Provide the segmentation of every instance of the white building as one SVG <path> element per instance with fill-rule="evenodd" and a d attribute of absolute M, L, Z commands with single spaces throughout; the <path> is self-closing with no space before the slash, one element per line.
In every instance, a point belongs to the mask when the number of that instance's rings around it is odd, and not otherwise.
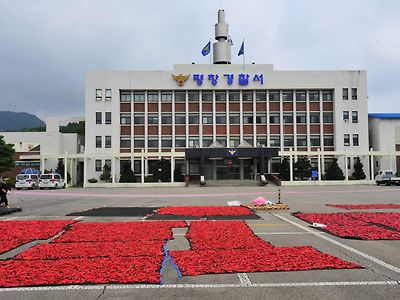
<path fill-rule="evenodd" d="M 213 46 L 213 64 L 208 65 L 190 64 L 177 64 L 169 71 L 90 71 L 86 73 L 86 154 L 88 158 L 86 169 L 86 178 L 99 178 L 103 164 L 112 165 L 113 181 L 118 182 L 120 171 L 120 160 L 130 160 L 136 174 L 140 174 L 142 182 L 151 171 L 155 161 L 163 157 L 172 161 L 172 167 L 180 168 L 193 179 L 202 175 L 207 179 L 252 179 L 258 173 L 276 173 L 280 158 L 272 150 L 318 152 L 322 153 L 319 173 L 324 173 L 326 167 L 333 159 L 332 151 L 340 153 L 369 152 L 367 86 L 366 71 L 356 70 L 320 71 L 295 71 L 275 70 L 273 65 L 257 64 L 231 65 L 231 45 L 228 41 L 228 26 L 225 22 L 224 10 L 219 10 L 218 22 L 215 26 L 216 41 Z M 261 146 L 272 151 L 263 158 L 250 149 Z M 353 154 L 346 158 L 351 173 Z M 190 148 L 204 149 L 196 152 L 185 150 Z M 343 170 L 345 163 L 342 158 L 339 162 Z M 368 157 L 362 157 L 364 164 L 369 162 Z M 312 157 L 312 164 L 317 165 L 317 159 Z M 214 148 L 225 149 L 214 152 Z"/>

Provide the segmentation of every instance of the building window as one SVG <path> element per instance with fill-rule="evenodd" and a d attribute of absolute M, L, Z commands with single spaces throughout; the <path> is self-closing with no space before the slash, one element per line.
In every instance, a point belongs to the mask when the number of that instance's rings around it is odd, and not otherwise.
<path fill-rule="evenodd" d="M 357 92 L 357 88 L 352 88 L 352 100 L 357 100 L 358 99 Z"/>
<path fill-rule="evenodd" d="M 229 143 L 229 147 L 237 147 L 239 145 L 240 141 L 240 139 L 238 138 L 230 138 Z"/>
<path fill-rule="evenodd" d="M 205 102 L 212 102 L 213 100 L 213 92 L 211 91 L 203 91 L 202 94 L 202 101 Z"/>
<path fill-rule="evenodd" d="M 102 112 L 96 112 L 96 124 L 102 124 Z"/>
<path fill-rule="evenodd" d="M 357 134 L 353 134 L 353 146 L 359 146 L 359 135 Z"/>
<path fill-rule="evenodd" d="M 215 94 L 216 102 L 226 102 L 226 92 L 224 91 L 216 91 Z"/>
<path fill-rule="evenodd" d="M 168 137 L 163 137 L 161 141 L 161 146 L 164 148 L 171 148 L 172 146 L 172 138 L 170 137 L 166 138 Z"/>
<path fill-rule="evenodd" d="M 348 92 L 348 88 L 343 88 L 343 100 L 348 100 L 349 98 Z"/>
<path fill-rule="evenodd" d="M 100 89 L 96 89 L 96 101 L 101 101 L 102 99 L 102 90 Z"/>
<path fill-rule="evenodd" d="M 310 119 L 310 123 L 320 123 L 320 113 L 318 112 L 310 112 L 310 116 L 309 114 Z"/>
<path fill-rule="evenodd" d="M 300 147 L 307 147 L 307 136 L 297 136 L 297 146 Z"/>
<path fill-rule="evenodd" d="M 158 148 L 158 139 L 153 138 L 149 138 L 148 141 L 148 148 Z"/>
<path fill-rule="evenodd" d="M 189 91 L 188 94 L 188 98 L 189 102 L 199 102 L 199 92 L 197 91 Z"/>
<path fill-rule="evenodd" d="M 289 147 L 293 147 L 294 145 L 294 137 L 292 136 L 285 136 L 284 139 L 284 146 Z"/>
<path fill-rule="evenodd" d="M 102 146 L 102 137 L 100 136 L 96 136 L 95 138 L 96 148 L 101 148 Z"/>
<path fill-rule="evenodd" d="M 105 136 L 105 148 L 111 148 L 111 136 Z"/>
<path fill-rule="evenodd" d="M 319 91 L 313 90 L 311 91 L 309 91 L 309 101 L 319 101 Z"/>
<path fill-rule="evenodd" d="M 329 112 L 324 112 L 323 115 L 323 123 L 333 123 L 333 113 Z"/>
<path fill-rule="evenodd" d="M 256 100 L 257 102 L 261 101 L 265 102 L 266 100 L 266 92 L 264 91 L 256 91 Z"/>
<path fill-rule="evenodd" d="M 324 146 L 334 146 L 334 136 L 332 135 L 324 135 Z"/>
<path fill-rule="evenodd" d="M 343 120 L 347 122 L 349 119 L 349 111 L 343 111 Z"/>
<path fill-rule="evenodd" d="M 347 169 L 351 169 L 351 158 L 349 157 L 347 157 Z"/>
<path fill-rule="evenodd" d="M 232 124 L 240 124 L 240 114 L 230 114 L 229 117 L 229 123 Z"/>
<path fill-rule="evenodd" d="M 237 91 L 229 91 L 229 102 L 239 102 L 240 100 L 240 93 Z"/>
<path fill-rule="evenodd" d="M 270 124 L 280 124 L 280 118 L 279 113 L 270 113 Z"/>
<path fill-rule="evenodd" d="M 158 114 L 149 114 L 148 117 L 148 124 L 158 124 Z"/>
<path fill-rule="evenodd" d="M 112 166 L 111 161 L 110 159 L 106 159 L 104 164 L 106 165 L 111 169 Z"/>
<path fill-rule="evenodd" d="M 212 114 L 206 114 L 206 113 L 202 115 L 202 120 L 203 124 L 213 124 L 213 118 Z"/>
<path fill-rule="evenodd" d="M 226 124 L 226 114 L 224 113 L 218 113 L 216 116 L 216 124 Z"/>
<path fill-rule="evenodd" d="M 257 146 L 259 147 L 264 146 L 264 148 L 267 144 L 267 137 L 265 136 L 257 136 Z"/>
<path fill-rule="evenodd" d="M 320 136 L 318 135 L 311 135 L 310 138 L 310 146 L 314 146 L 316 147 L 320 146 Z"/>
<path fill-rule="evenodd" d="M 123 125 L 131 124 L 131 114 L 129 113 L 121 113 L 120 116 L 120 124 Z"/>
<path fill-rule="evenodd" d="M 203 137 L 203 147 L 208 147 L 212 144 L 213 140 L 213 138 L 211 137 Z"/>
<path fill-rule="evenodd" d="M 120 91 L 120 102 L 131 102 L 131 92 L 129 91 Z"/>
<path fill-rule="evenodd" d="M 269 94 L 269 101 L 280 101 L 280 91 L 270 91 Z"/>
<path fill-rule="evenodd" d="M 147 96 L 148 102 L 158 102 L 159 96 L 158 92 L 148 92 Z"/>
<path fill-rule="evenodd" d="M 189 137 L 189 147 L 192 148 L 198 148 L 199 146 L 199 138 L 197 137 L 191 137 L 193 136 Z"/>
<path fill-rule="evenodd" d="M 129 137 L 121 137 L 120 140 L 120 148 L 131 148 L 131 138 Z"/>
<path fill-rule="evenodd" d="M 258 113 L 256 116 L 256 123 L 259 124 L 266 124 L 267 122 L 267 118 L 266 114 Z"/>
<path fill-rule="evenodd" d="M 164 102 L 171 102 L 172 100 L 172 92 L 162 92 L 161 95 L 161 101 Z"/>
<path fill-rule="evenodd" d="M 307 122 L 307 118 L 306 113 L 296 113 L 296 123 L 299 124 L 306 124 Z"/>
<path fill-rule="evenodd" d="M 137 148 L 144 148 L 145 146 L 144 138 L 135 138 L 134 141 L 134 147 Z"/>
<path fill-rule="evenodd" d="M 145 100 L 145 96 L 144 92 L 134 92 L 134 102 L 144 102 Z"/>
<path fill-rule="evenodd" d="M 253 92 L 251 91 L 242 91 L 242 97 L 243 101 L 253 101 Z"/>
<path fill-rule="evenodd" d="M 283 123 L 286 124 L 292 124 L 293 122 L 293 113 L 283 113 Z"/>
<path fill-rule="evenodd" d="M 105 124 L 111 124 L 111 112 L 105 112 Z"/>
<path fill-rule="evenodd" d="M 110 89 L 106 89 L 105 92 L 105 100 L 107 101 L 111 101 L 112 97 L 112 90 Z"/>
<path fill-rule="evenodd" d="M 350 135 L 348 134 L 344 134 L 344 146 L 350 146 Z"/>
<path fill-rule="evenodd" d="M 102 161 L 100 160 L 95 160 L 95 171 L 97 172 L 101 172 L 102 170 Z"/>
<path fill-rule="evenodd" d="M 293 92 L 291 91 L 283 91 L 282 94 L 282 100 L 285 101 L 293 101 Z"/>
<path fill-rule="evenodd" d="M 186 92 L 184 91 L 175 91 L 175 102 L 186 102 Z"/>
<path fill-rule="evenodd" d="M 296 101 L 303 102 L 307 101 L 306 100 L 306 91 L 296 91 Z"/>
<path fill-rule="evenodd" d="M 172 114 L 165 114 L 163 113 L 161 117 L 162 124 L 172 124 Z"/>
<path fill-rule="evenodd" d="M 181 137 L 177 137 L 176 139 L 175 137 L 175 147 L 178 148 L 185 148 L 186 146 L 186 139 Z"/>
<path fill-rule="evenodd" d="M 186 118 L 185 114 L 176 114 L 175 117 L 175 124 L 186 124 Z"/>
<path fill-rule="evenodd" d="M 325 101 L 333 101 L 333 91 L 331 90 L 324 90 L 326 91 L 322 91 L 322 100 Z"/>
<path fill-rule="evenodd" d="M 280 147 L 280 136 L 270 136 L 270 146 L 273 147 Z"/>
<path fill-rule="evenodd" d="M 199 124 L 199 114 L 195 113 L 190 113 L 189 116 L 189 124 Z"/>
<path fill-rule="evenodd" d="M 253 122 L 253 115 L 251 114 L 244 114 L 243 117 L 243 124 L 252 124 Z"/>
<path fill-rule="evenodd" d="M 358 111 L 352 111 L 352 123 L 358 123 Z"/>
<path fill-rule="evenodd" d="M 134 114 L 134 124 L 137 125 L 143 125 L 145 122 L 144 118 L 144 114 Z"/>

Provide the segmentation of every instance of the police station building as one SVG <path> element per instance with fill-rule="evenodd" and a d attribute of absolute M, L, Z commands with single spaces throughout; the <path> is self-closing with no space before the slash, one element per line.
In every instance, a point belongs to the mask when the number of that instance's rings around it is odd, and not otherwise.
<path fill-rule="evenodd" d="M 135 173 L 142 182 L 157 161 L 163 158 L 171 161 L 171 170 L 179 168 L 193 180 L 198 180 L 203 175 L 205 180 L 243 179 L 256 180 L 260 174 L 277 173 L 282 156 L 290 156 L 293 161 L 300 155 L 308 155 L 314 166 L 318 166 L 321 174 L 337 154 L 343 155 L 339 162 L 343 170 L 352 167 L 354 158 L 359 153 L 368 153 L 368 121 L 366 72 L 357 70 L 321 71 L 280 71 L 268 64 L 231 64 L 231 47 L 224 10 L 219 10 L 218 22 L 215 26 L 215 42 L 211 50 L 213 65 L 183 64 L 174 65 L 172 70 L 160 71 L 89 71 L 86 75 L 86 143 L 85 178 L 98 178 L 105 163 L 112 167 L 113 182 L 118 182 L 121 161 L 129 160 Z"/>

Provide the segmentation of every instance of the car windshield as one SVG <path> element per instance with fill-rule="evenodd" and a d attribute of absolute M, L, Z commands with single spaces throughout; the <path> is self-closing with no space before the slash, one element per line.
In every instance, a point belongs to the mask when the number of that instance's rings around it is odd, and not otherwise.
<path fill-rule="evenodd" d="M 50 179 L 53 177 L 51 175 L 45 174 L 43 175 L 42 176 L 41 174 L 40 179 Z"/>
<path fill-rule="evenodd" d="M 29 176 L 27 175 L 17 175 L 16 179 L 19 180 L 24 180 L 29 179 Z"/>

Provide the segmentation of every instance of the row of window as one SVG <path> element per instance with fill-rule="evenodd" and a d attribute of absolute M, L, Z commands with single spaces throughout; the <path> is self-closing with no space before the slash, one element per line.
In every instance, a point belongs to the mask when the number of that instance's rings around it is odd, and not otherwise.
<path fill-rule="evenodd" d="M 285 135 L 283 139 L 283 146 L 288 147 L 295 147 L 295 139 L 293 135 Z M 300 147 L 308 147 L 307 136 L 305 135 L 298 135 L 296 139 L 296 145 Z M 131 148 L 132 144 L 132 140 L 131 137 L 120 137 L 120 148 Z M 279 135 L 270 135 L 270 147 L 281 147 L 281 139 Z M 145 137 L 135 137 L 133 143 L 133 148 L 145 148 Z M 165 136 L 161 138 L 161 148 L 172 148 L 172 137 Z M 310 146 L 314 146 L 316 147 L 321 146 L 321 140 L 320 135 L 310 135 Z M 148 148 L 159 148 L 159 139 L 154 137 L 148 137 L 147 142 Z M 175 148 L 186 148 L 186 137 L 175 137 Z M 324 142 L 324 146 L 334 146 L 334 135 L 324 135 L 323 138 Z M 189 137 L 189 147 L 200 147 L 200 141 L 199 137 L 191 136 L 193 137 Z M 237 147 L 240 143 L 240 137 L 231 137 L 229 140 L 229 147 Z M 202 139 L 203 143 L 203 147 L 209 147 L 214 141 L 212 137 L 207 137 L 207 136 Z M 226 137 L 217 137 L 216 141 L 224 147 L 228 146 Z M 263 145 L 266 146 L 266 136 L 257 137 L 257 146 Z M 245 137 L 242 139 L 252 146 L 254 141 L 253 137 Z"/>
<path fill-rule="evenodd" d="M 102 136 L 96 136 L 95 138 L 95 142 L 96 148 L 102 148 L 103 143 L 103 139 Z M 105 136 L 104 139 L 104 147 L 107 148 L 111 148 L 111 136 Z"/>
<path fill-rule="evenodd" d="M 357 88 L 351 88 L 351 98 L 352 100 L 356 100 L 358 99 L 357 92 Z M 349 89 L 347 88 L 343 88 L 343 93 L 342 91 L 343 96 L 343 100 L 349 100 Z"/>
<path fill-rule="evenodd" d="M 99 159 L 96 159 L 95 162 L 95 171 L 97 172 L 101 172 L 104 166 L 106 165 L 111 168 L 111 161 L 110 159 L 106 159 L 103 161 Z"/>
<path fill-rule="evenodd" d="M 111 101 L 112 97 L 112 90 L 110 89 L 106 89 L 104 90 L 105 100 L 107 101 Z M 102 101 L 103 99 L 103 90 L 101 89 L 96 89 L 96 101 Z"/>
<path fill-rule="evenodd" d="M 308 94 L 309 101 L 320 101 L 320 97 L 324 101 L 333 101 L 333 90 L 303 90 L 299 91 L 289 90 L 272 90 L 268 91 L 264 90 L 255 92 L 255 101 L 265 101 L 269 98 L 269 101 L 292 101 L 295 99 L 296 101 L 305 102 Z M 186 102 L 186 91 L 147 91 L 147 102 L 158 102 L 160 98 L 161 102 L 172 102 L 174 93 L 175 98 L 175 102 Z M 215 91 L 215 102 L 227 102 L 227 95 L 230 102 L 240 102 L 240 94 L 242 94 L 242 100 L 246 102 L 253 101 L 254 97 L 254 91 Z M 132 91 L 120 90 L 120 102 L 145 102 L 146 91 Z M 200 91 L 188 91 L 188 102 L 199 102 L 200 98 Z M 212 102 L 214 91 L 202 91 L 201 96 L 202 102 Z"/>
<path fill-rule="evenodd" d="M 106 112 L 104 113 L 105 117 L 104 119 L 105 123 L 106 124 L 111 124 L 111 112 Z M 96 124 L 102 124 L 103 122 L 102 116 L 102 112 L 96 112 Z"/>
<path fill-rule="evenodd" d="M 353 111 L 351 112 L 352 116 L 352 123 L 358 123 L 358 111 Z M 343 120 L 347 122 L 349 121 L 349 111 L 343 111 Z"/>
<path fill-rule="evenodd" d="M 282 116 L 283 122 L 285 124 L 293 124 L 295 119 L 297 124 L 307 124 L 307 113 L 299 112 L 294 116 L 294 113 L 290 112 L 284 112 Z M 255 124 L 267 124 L 267 115 L 264 113 L 257 113 L 254 121 L 254 115 L 250 113 L 243 113 L 242 124 L 253 124 L 255 120 Z M 129 125 L 132 121 L 132 115 L 129 113 L 120 113 L 120 125 Z M 145 125 L 145 115 L 142 113 L 135 113 L 133 116 L 134 125 Z M 215 124 L 227 124 L 227 113 L 216 113 Z M 200 124 L 200 113 L 189 113 L 188 118 L 190 124 Z M 147 119 L 147 124 L 159 124 L 159 115 L 156 113 L 149 113 Z M 320 112 L 309 112 L 309 123 L 320 123 Z M 213 124 L 213 113 L 203 113 L 201 119 L 203 124 Z M 240 124 L 240 113 L 229 113 L 229 124 Z M 161 124 L 172 124 L 172 114 L 168 113 L 161 113 Z M 186 117 L 185 113 L 175 113 L 175 124 L 186 124 Z M 328 124 L 333 122 L 333 112 L 324 112 L 322 115 L 322 122 Z M 280 124 L 280 113 L 269 113 L 269 122 L 272 124 Z M 358 116 L 357 112 L 352 112 L 356 114 L 356 118 L 358 121 Z M 353 123 L 354 121 L 354 114 L 353 116 Z"/>
<path fill-rule="evenodd" d="M 359 135 L 357 134 L 352 134 L 352 138 L 353 146 L 359 146 Z M 344 146 L 348 146 L 352 145 L 350 143 L 350 134 L 344 134 Z"/>

